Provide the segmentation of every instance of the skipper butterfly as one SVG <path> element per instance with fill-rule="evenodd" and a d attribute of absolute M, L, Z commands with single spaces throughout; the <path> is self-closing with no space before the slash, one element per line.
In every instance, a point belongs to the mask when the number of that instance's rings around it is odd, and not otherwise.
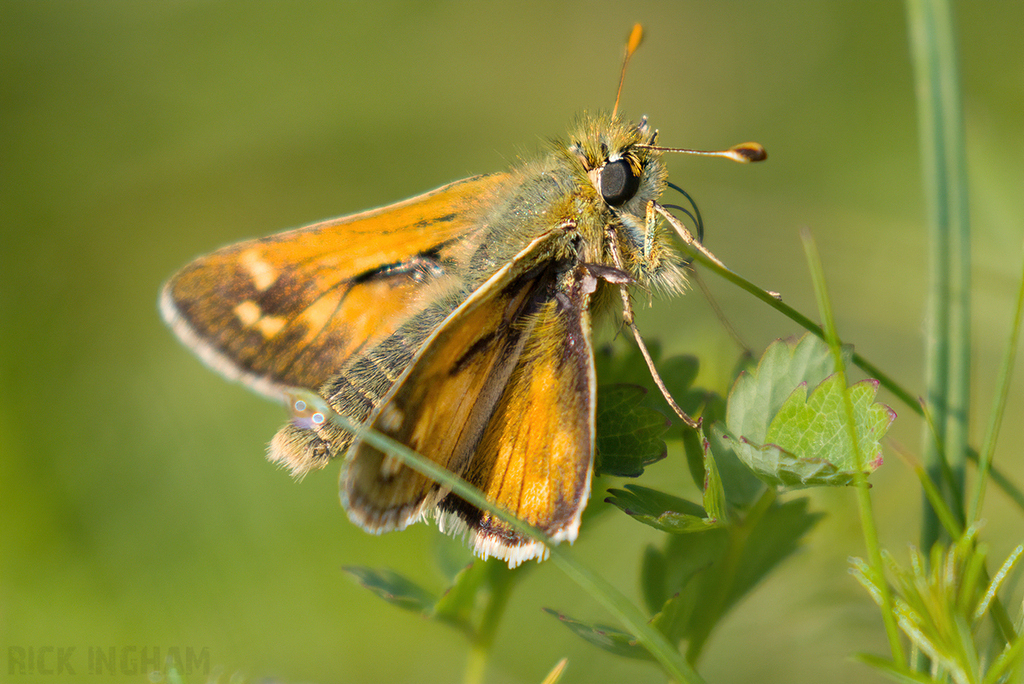
<path fill-rule="evenodd" d="M 633 327 L 628 287 L 678 294 L 685 284 L 686 260 L 672 244 L 677 237 L 708 253 L 658 200 L 668 182 L 662 154 L 695 151 L 657 147 L 657 130 L 618 118 L 618 95 L 613 113 L 582 117 L 566 140 L 554 142 L 546 156 L 504 172 L 461 180 L 397 204 L 226 247 L 186 265 L 162 289 L 161 312 L 176 334 L 210 366 L 268 396 L 292 404 L 293 417 L 271 441 L 268 458 L 300 476 L 342 457 L 341 497 L 351 520 L 372 533 L 396 530 L 430 515 L 449 533 L 466 532 L 477 555 L 505 559 L 512 568 L 525 560 L 546 557 L 546 548 L 327 420 L 313 421 L 291 395 L 297 389 L 315 390 L 336 412 L 394 438 L 477 487 L 494 503 L 546 533 L 552 541 L 575 540 L 589 494 L 594 460 L 596 383 L 591 338 L 591 317 L 621 297 L 627 324 Z M 765 158 L 764 148 L 749 142 L 721 152 L 699 152 L 750 162 Z M 622 74 L 642 35 L 638 24 L 629 38 Z"/>

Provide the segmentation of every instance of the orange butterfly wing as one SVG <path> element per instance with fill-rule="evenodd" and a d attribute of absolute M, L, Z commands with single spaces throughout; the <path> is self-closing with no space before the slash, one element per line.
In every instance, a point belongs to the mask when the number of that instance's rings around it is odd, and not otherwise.
<path fill-rule="evenodd" d="M 558 540 L 574 540 L 589 493 L 593 456 L 595 378 L 590 340 L 590 295 L 597 283 L 582 265 L 567 273 L 556 262 L 509 279 L 499 273 L 439 328 L 383 403 L 371 416 L 372 426 L 470 482 L 500 506 Z M 359 441 L 351 448 L 343 480 L 343 499 L 353 520 L 372 532 L 399 529 L 433 512 L 443 528 L 468 529 L 477 554 L 502 558 L 514 566 L 527 559 L 546 556 L 544 546 L 518 534 L 510 527 L 439 487 L 435 482 Z"/>
<path fill-rule="evenodd" d="M 161 299 L 161 312 L 176 334 L 212 368 L 280 401 L 291 386 L 316 389 L 342 366 L 346 359 L 392 334 L 405 319 L 425 305 L 419 292 L 448 276 L 454 262 L 480 231 L 480 210 L 505 177 L 504 173 L 465 179 L 397 204 L 222 248 L 187 265 L 165 285 Z"/>

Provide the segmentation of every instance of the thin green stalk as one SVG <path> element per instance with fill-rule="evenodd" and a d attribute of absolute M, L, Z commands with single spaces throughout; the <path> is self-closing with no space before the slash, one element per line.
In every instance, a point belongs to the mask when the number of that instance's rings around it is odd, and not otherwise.
<path fill-rule="evenodd" d="M 766 291 L 733 271 L 721 265 L 686 243 L 680 241 L 679 246 L 693 262 L 697 263 L 757 298 L 821 339 L 827 341 L 823 328 L 801 312 L 783 302 L 780 295 Z M 879 381 L 881 385 L 920 415 L 922 411 L 915 395 L 901 385 L 889 375 L 860 355 L 855 353 L 852 360 L 854 364 Z"/>
<path fill-rule="evenodd" d="M 920 404 L 927 429 L 933 441 L 934 446 L 938 454 L 945 454 L 945 448 L 931 412 L 925 402 L 921 400 Z M 963 501 L 959 491 L 941 487 L 937 482 L 936 484 L 940 488 L 939 493 L 941 497 L 943 491 L 947 492 L 952 500 L 952 503 L 944 498 L 944 505 L 951 513 L 963 510 Z M 949 463 L 945 458 L 939 458 L 937 464 L 943 477 L 939 482 L 952 482 L 955 478 Z M 964 527 L 961 519 L 957 527 Z M 956 535 L 950 538 L 955 539 Z"/>
<path fill-rule="evenodd" d="M 904 654 L 894 613 L 892 598 L 889 586 L 885 579 L 883 562 L 876 524 L 873 515 L 870 494 L 865 473 L 865 460 L 857 437 L 853 406 L 849 394 L 843 391 L 844 405 L 847 415 L 846 425 L 850 442 L 854 449 L 856 461 L 855 476 L 861 523 L 871 569 L 875 577 L 882 603 L 881 612 L 893 659 L 897 663 L 905 663 Z M 826 332 L 826 339 L 834 357 L 841 386 L 847 387 L 841 344 L 836 328 L 822 266 L 816 245 L 809 231 L 804 229 L 801 234 L 819 308 Z"/>
<path fill-rule="evenodd" d="M 921 159 L 928 215 L 929 237 L 928 241 L 929 279 L 928 297 L 926 305 L 925 364 L 926 399 L 934 427 L 922 426 L 922 450 L 930 479 L 939 480 L 942 454 L 936 445 L 944 442 L 948 410 L 944 399 L 948 396 L 949 256 L 948 222 L 944 213 L 945 205 L 940 199 L 944 189 L 945 174 L 938 170 L 942 154 L 942 139 L 938 135 L 939 125 L 935 120 L 941 110 L 935 101 L 933 65 L 928 47 L 934 43 L 923 36 L 931 22 L 924 20 L 922 16 L 930 6 L 919 0 L 907 0 L 907 8 L 911 50 L 914 57 Z M 926 502 L 923 513 L 921 545 L 927 550 L 938 538 L 938 519 Z M 935 432 L 934 440 L 929 433 L 933 428 Z"/>
<path fill-rule="evenodd" d="M 485 681 L 484 676 L 486 671 L 486 667 L 490 654 L 490 649 L 483 644 L 478 640 L 472 640 L 470 651 L 463 674 L 463 684 L 481 684 Z"/>
<path fill-rule="evenodd" d="M 740 561 L 750 533 L 756 527 L 778 497 L 778 493 L 773 487 L 766 487 L 760 498 L 754 504 L 743 518 L 741 524 L 730 526 L 728 547 L 721 563 L 715 571 L 729 580 L 717 583 L 717 591 L 713 598 L 707 605 L 708 612 L 713 615 L 722 615 L 730 592 L 733 588 L 735 579 L 740 571 Z M 691 663 L 697 662 L 714 626 L 707 621 L 702 621 L 698 630 L 691 635 L 688 642 L 686 656 L 687 661 Z"/>
<path fill-rule="evenodd" d="M 767 304 L 808 331 L 822 339 L 826 339 L 823 329 L 806 316 L 781 300 L 778 295 L 765 291 L 731 270 L 720 265 L 685 243 L 679 242 L 679 246 L 692 261 L 699 264 Z M 895 396 L 920 417 L 924 417 L 925 413 L 916 396 L 898 383 L 895 379 L 859 354 L 854 353 L 852 360 L 855 365 L 871 377 L 879 381 L 880 385 Z M 1024 511 L 1024 492 L 1004 473 L 993 465 L 991 469 L 991 480 L 998 486 Z M 979 454 L 973 448 L 969 448 L 967 454 L 968 459 L 977 462 Z M 933 435 L 929 431 L 929 439 L 933 439 Z"/>
<path fill-rule="evenodd" d="M 489 581 L 491 592 L 487 604 L 481 617 L 479 626 L 473 639 L 463 678 L 464 684 L 482 684 L 485 680 L 486 665 L 489 660 L 501 618 L 508 603 L 512 588 L 511 573 L 504 572 L 504 567 L 492 562 L 493 567 L 489 569 Z"/>
<path fill-rule="evenodd" d="M 979 512 L 985 493 L 986 485 L 991 468 L 996 443 L 1005 411 L 1018 344 L 1021 325 L 1024 314 L 1024 264 L 1022 264 L 1022 273 L 1019 286 L 1015 313 L 998 378 L 998 385 L 993 402 L 990 418 L 978 460 L 978 472 L 973 493 L 971 498 L 968 519 L 973 524 L 978 520 Z"/>
<path fill-rule="evenodd" d="M 952 538 L 956 539 L 960 537 L 963 531 L 960 523 L 947 505 L 934 481 L 930 478 L 926 469 L 917 462 L 907 453 L 901 450 L 898 445 L 890 442 L 890 445 L 903 459 L 918 477 L 925 495 L 933 507 L 947 534 Z"/>
<path fill-rule="evenodd" d="M 551 561 L 599 602 L 630 631 L 675 681 L 696 684 L 704 681 L 663 634 L 649 624 L 647 618 L 613 585 L 584 566 L 542 532 L 489 501 L 482 492 L 461 478 L 397 441 L 364 425 L 357 424 L 332 410 L 319 395 L 304 390 L 294 392 L 295 398 L 304 401 L 310 409 L 321 414 L 343 429 L 353 433 L 357 439 L 397 459 L 402 463 L 447 488 L 470 504 L 495 516 L 518 532 L 544 544 L 548 550 Z"/>
<path fill-rule="evenodd" d="M 916 86 L 924 189 L 928 214 L 930 279 L 925 357 L 926 361 L 927 398 L 945 453 L 936 450 L 930 435 L 924 435 L 922 447 L 930 474 L 944 485 L 944 498 L 952 505 L 952 491 L 963 491 L 965 458 L 968 448 L 968 425 L 970 369 L 970 241 L 962 115 L 950 8 L 946 0 L 906 0 L 911 51 Z M 940 525 L 930 505 L 926 502 L 922 533 L 922 548 L 929 548 L 939 537 Z M 937 461 L 947 457 L 954 476 L 952 483 L 943 477 Z M 963 509 L 954 509 L 962 517 Z"/>

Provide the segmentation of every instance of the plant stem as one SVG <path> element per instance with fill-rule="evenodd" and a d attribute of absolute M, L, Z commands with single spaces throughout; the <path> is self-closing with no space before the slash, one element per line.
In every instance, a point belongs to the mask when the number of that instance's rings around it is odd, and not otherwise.
<path fill-rule="evenodd" d="M 997 438 L 1005 411 L 1018 344 L 1021 325 L 1024 314 L 1024 264 L 1022 264 L 1022 272 L 1018 292 L 1015 313 L 1009 334 L 1009 337 L 997 380 L 999 385 L 996 390 L 989 422 L 984 439 L 978 461 L 978 474 L 974 492 L 971 498 L 968 520 L 972 525 L 978 520 L 988 478 L 991 468 Z"/>
<path fill-rule="evenodd" d="M 482 684 L 486 668 L 501 620 L 511 594 L 512 576 L 504 567 L 495 561 L 486 561 L 488 565 L 488 581 L 490 592 L 486 606 L 481 617 L 479 627 L 472 642 L 463 677 L 464 684 Z"/>
<path fill-rule="evenodd" d="M 894 613 L 890 588 L 885 578 L 882 557 L 865 470 L 865 461 L 856 432 L 853 408 L 849 393 L 845 391 L 847 384 L 840 339 L 838 335 L 822 266 L 816 245 L 809 231 L 805 229 L 801 234 L 826 335 L 826 339 L 834 357 L 843 392 L 848 437 L 856 457 L 855 480 L 862 528 L 868 553 L 870 568 L 881 598 L 881 612 L 893 659 L 897 663 L 905 663 L 904 654 Z"/>
<path fill-rule="evenodd" d="M 332 410 L 321 396 L 306 390 L 295 390 L 293 396 L 343 429 L 353 433 L 357 439 L 397 459 L 402 463 L 447 488 L 471 505 L 488 512 L 520 533 L 546 544 L 552 562 L 600 603 L 630 631 L 675 681 L 696 684 L 704 681 L 660 631 L 650 625 L 648 619 L 613 585 L 581 564 L 561 547 L 557 546 L 540 530 L 526 523 L 491 501 L 478 489 L 450 471 L 391 438 L 364 425 L 356 423 Z"/>
<path fill-rule="evenodd" d="M 822 328 L 805 315 L 782 301 L 779 297 L 760 288 L 736 273 L 719 265 L 685 243 L 680 243 L 680 247 L 694 262 L 698 263 L 762 301 L 792 320 L 808 331 L 824 340 L 825 336 Z M 902 386 L 888 374 L 859 354 L 854 353 L 852 360 L 855 365 L 873 378 L 877 379 L 881 385 L 899 399 L 917 415 L 924 417 L 924 411 L 914 394 Z M 998 486 L 1013 500 L 1020 509 L 1024 511 L 1024 492 L 1014 484 L 1008 476 L 993 465 L 991 471 L 991 480 Z M 966 453 L 968 460 L 978 461 L 978 452 L 970 447 Z"/>
<path fill-rule="evenodd" d="M 740 524 L 729 526 L 728 546 L 720 568 L 715 569 L 724 579 L 716 584 L 717 592 L 706 608 L 709 615 L 724 616 L 725 607 L 735 583 L 734 581 L 739 571 L 739 565 L 748 537 L 777 499 L 777 491 L 771 487 L 766 487 L 762 495 L 749 511 Z M 699 628 L 690 636 L 686 654 L 687 662 L 694 664 L 699 658 L 714 625 L 709 620 L 699 622 Z"/>

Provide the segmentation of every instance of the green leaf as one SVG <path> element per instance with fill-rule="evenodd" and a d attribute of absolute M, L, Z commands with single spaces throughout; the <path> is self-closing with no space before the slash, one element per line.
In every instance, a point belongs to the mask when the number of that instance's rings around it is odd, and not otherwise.
<path fill-rule="evenodd" d="M 853 406 L 855 432 L 867 474 L 881 465 L 880 441 L 895 418 L 894 412 L 884 405 L 873 403 L 879 383 L 865 380 L 848 388 L 841 387 L 827 346 L 814 336 L 806 335 L 796 343 L 776 342 L 766 350 L 755 372 L 741 375 L 730 394 L 725 423 L 711 425 L 709 445 L 719 462 L 727 464 L 730 454 L 734 454 L 767 485 L 794 488 L 823 485 L 834 486 L 852 484 L 857 470 L 857 454 L 849 437 L 843 392 L 847 393 Z M 807 395 L 807 386 L 815 386 L 814 391 Z"/>
<path fill-rule="evenodd" d="M 707 399 L 709 393 L 704 389 L 692 387 L 699 372 L 699 360 L 694 356 L 688 355 L 672 356 L 655 364 L 667 388 L 682 410 L 692 416 L 700 412 Z M 657 407 L 669 414 L 673 415 L 671 408 L 661 395 L 660 391 L 654 391 L 657 386 L 652 384 L 652 395 L 656 397 Z"/>
<path fill-rule="evenodd" d="M 669 584 L 666 578 L 668 570 L 664 552 L 653 545 L 648 545 L 641 560 L 640 573 L 640 583 L 644 601 L 648 611 L 652 613 L 660 610 L 666 600 L 665 589 Z"/>
<path fill-rule="evenodd" d="M 796 550 L 801 538 L 824 516 L 807 512 L 808 499 L 798 499 L 782 503 L 776 502 L 747 530 L 741 547 L 716 560 L 715 564 L 689 583 L 685 591 L 693 596 L 694 609 L 683 632 L 685 636 L 708 635 L 732 608 L 786 558 Z M 736 554 L 736 560 L 731 563 L 730 554 Z"/>
<path fill-rule="evenodd" d="M 805 497 L 773 504 L 750 530 L 744 544 L 729 596 L 729 605 L 733 604 L 750 591 L 784 560 L 797 550 L 803 537 L 824 517 L 824 513 L 808 511 L 810 500 Z"/>
<path fill-rule="evenodd" d="M 722 484 L 726 499 L 731 505 L 741 509 L 747 508 L 762 495 L 765 485 L 739 457 L 733 447 L 733 441 L 725 435 L 719 422 L 710 423 L 710 430 L 702 426 L 702 450 L 707 449 L 713 456 Z"/>
<path fill-rule="evenodd" d="M 727 522 L 726 499 L 722 479 L 716 464 L 713 454 L 710 449 L 704 448 L 705 480 L 703 488 L 703 503 L 709 522 Z"/>
<path fill-rule="evenodd" d="M 618 383 L 639 385 L 649 390 L 648 405 L 661 411 L 666 415 L 674 415 L 658 389 L 642 354 L 636 345 L 624 342 L 613 345 L 607 345 L 595 352 L 595 365 L 600 384 Z M 691 416 L 699 413 L 709 394 L 706 390 L 692 387 L 699 371 L 699 360 L 693 356 L 677 356 L 661 359 L 661 346 L 657 341 L 646 343 L 651 356 L 667 388 L 681 408 Z"/>
<path fill-rule="evenodd" d="M 645 603 L 651 612 L 661 611 L 669 599 L 677 595 L 681 603 L 678 621 L 682 623 L 667 632 L 683 632 L 691 620 L 693 613 L 701 607 L 700 599 L 722 566 L 729 542 L 728 528 L 716 527 L 703 534 L 672 535 L 667 538 L 663 549 L 649 547 L 644 556 L 641 568 L 641 576 Z"/>
<path fill-rule="evenodd" d="M 696 484 L 703 492 L 703 503 L 709 519 L 719 521 L 725 521 L 727 517 L 726 500 L 724 483 L 713 454 L 708 448 L 702 429 L 698 431 L 683 430 L 683 446 L 691 476 Z M 741 466 L 738 470 L 747 478 L 752 479 L 759 490 L 763 485 L 751 476 L 748 469 Z M 738 464 L 738 459 L 732 459 Z"/>
<path fill-rule="evenodd" d="M 470 630 L 472 623 L 472 613 L 477 604 L 481 587 L 488 576 L 489 569 L 486 562 L 472 562 L 465 567 L 456 575 L 451 584 L 436 602 L 431 615 L 441 621 Z"/>
<path fill-rule="evenodd" d="M 432 535 L 432 555 L 434 563 L 442 578 L 451 585 L 459 574 L 468 566 L 478 559 L 461 538 L 447 535 Z"/>
<path fill-rule="evenodd" d="M 649 371 L 637 346 L 624 341 L 605 345 L 595 351 L 595 368 L 600 384 L 644 384 L 649 376 Z M 656 341 L 647 346 L 653 357 L 657 360 L 660 356 L 660 346 Z"/>
<path fill-rule="evenodd" d="M 610 626 L 583 623 L 570 617 L 548 608 L 543 608 L 545 612 L 555 617 L 578 636 L 592 644 L 616 655 L 637 659 L 652 660 L 652 657 L 646 649 L 640 645 L 632 635 Z"/>
<path fill-rule="evenodd" d="M 649 610 L 657 610 L 662 614 L 658 621 L 658 627 L 672 639 L 705 639 L 731 608 L 783 560 L 795 551 L 804 535 L 820 520 L 822 514 L 808 513 L 806 498 L 783 503 L 773 502 L 759 517 L 708 530 L 706 534 L 669 536 L 664 550 L 649 548 L 645 554 L 641 574 L 645 602 Z"/>
<path fill-rule="evenodd" d="M 715 392 L 710 392 L 705 395 L 706 401 L 701 415 L 705 423 L 708 423 L 724 419 L 727 409 L 726 398 Z"/>
<path fill-rule="evenodd" d="M 342 568 L 362 585 L 385 600 L 402 608 L 460 629 L 472 638 L 477 629 L 481 597 L 508 590 L 508 584 L 523 574 L 510 571 L 504 563 L 476 560 L 464 566 L 453 578 L 448 587 L 439 597 L 408 579 L 388 569 L 376 569 L 361 567 L 348 567 Z"/>
<path fill-rule="evenodd" d="M 677 642 L 683 637 L 678 632 L 680 627 L 686 623 L 685 614 L 688 608 L 686 601 L 681 593 L 676 593 L 667 599 L 662 605 L 660 609 L 652 618 L 650 623 L 669 638 L 673 642 Z"/>
<path fill-rule="evenodd" d="M 706 511 L 696 504 L 674 496 L 636 485 L 626 485 L 625 490 L 611 489 L 606 502 L 611 503 L 639 521 L 663 531 L 674 533 L 684 533 L 705 531 L 714 527 L 714 522 L 707 520 Z"/>
<path fill-rule="evenodd" d="M 704 440 L 701 432 L 685 429 L 682 432 L 682 445 L 688 468 L 691 477 L 695 485 L 699 488 L 703 488 L 705 477 L 705 467 L 704 463 L 705 455 Z"/>
<path fill-rule="evenodd" d="M 389 569 L 377 569 L 355 566 L 347 566 L 342 569 L 354 577 L 361 585 L 385 600 L 404 609 L 428 615 L 432 613 L 437 602 L 437 597 L 413 582 Z"/>
<path fill-rule="evenodd" d="M 815 386 L 836 371 L 828 346 L 815 336 L 806 333 L 796 342 L 779 340 L 770 345 L 759 361 L 755 371 L 741 373 L 728 397 L 726 420 L 730 434 L 740 435 L 754 443 L 763 444 L 771 421 L 796 387 L 802 383 Z M 846 356 L 852 356 L 852 349 L 844 349 Z"/>
<path fill-rule="evenodd" d="M 595 469 L 597 473 L 629 477 L 636 477 L 642 474 L 646 466 L 665 457 L 668 449 L 661 437 L 668 431 L 670 424 L 664 415 L 644 404 L 647 391 L 641 387 L 632 385 L 607 385 L 599 388 L 597 411 L 596 460 Z"/>
<path fill-rule="evenodd" d="M 803 484 L 851 484 L 854 472 L 857 468 L 857 453 L 850 439 L 843 395 L 844 391 L 849 395 L 853 408 L 859 452 L 869 473 L 878 468 L 882 460 L 880 440 L 885 434 L 895 418 L 894 412 L 886 406 L 873 403 L 878 387 L 877 381 L 865 380 L 845 389 L 840 385 L 840 378 L 837 373 L 826 379 L 807 398 L 805 388 L 798 388 L 785 403 L 769 427 L 766 441 L 776 445 L 788 453 L 796 454 L 802 463 L 811 464 L 817 461 L 823 465 L 818 475 L 809 474 L 801 480 Z"/>

